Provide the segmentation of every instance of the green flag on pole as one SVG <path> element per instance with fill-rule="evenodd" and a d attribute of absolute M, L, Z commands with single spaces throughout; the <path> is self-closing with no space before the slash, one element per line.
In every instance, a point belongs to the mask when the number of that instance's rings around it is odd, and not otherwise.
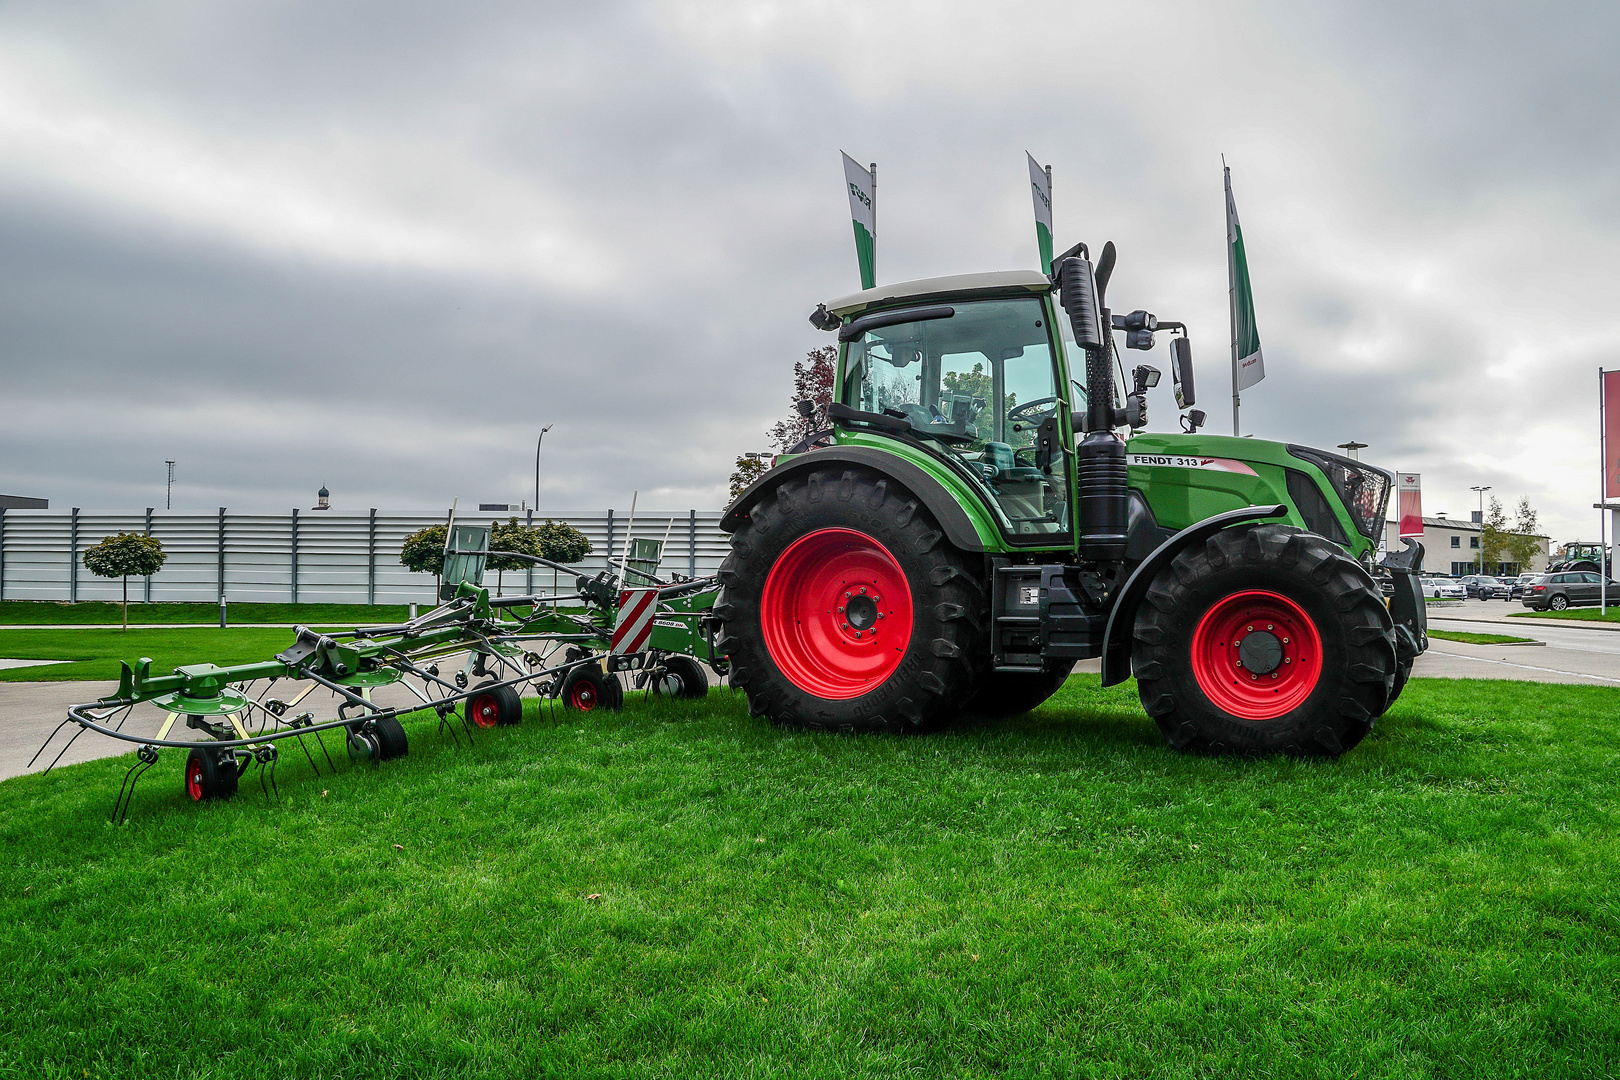
<path fill-rule="evenodd" d="M 1234 369 L 1234 390 L 1242 390 L 1256 384 L 1265 377 L 1261 347 L 1255 319 L 1252 291 L 1244 244 L 1230 182 L 1230 169 L 1224 169 L 1227 218 L 1227 233 Z"/>
<path fill-rule="evenodd" d="M 1026 152 L 1033 195 L 1036 230 L 1040 259 L 1040 266 L 1043 272 L 1050 274 L 1053 255 L 1053 226 L 1051 176 L 1049 167 L 1044 168 L 1038 164 L 1031 154 Z"/>
<path fill-rule="evenodd" d="M 1223 165 L 1225 184 L 1229 281 L 1229 304 L 1232 345 L 1233 435 L 1241 435 L 1239 418 L 1240 392 L 1265 378 L 1262 352 L 1255 319 L 1252 291 L 1244 243 L 1231 188 L 1230 170 Z"/>
<path fill-rule="evenodd" d="M 842 156 L 852 215 L 859 269 L 863 289 L 870 289 L 876 286 L 875 265 L 875 182 L 876 164 L 872 164 L 870 171 L 856 163 L 846 152 Z"/>

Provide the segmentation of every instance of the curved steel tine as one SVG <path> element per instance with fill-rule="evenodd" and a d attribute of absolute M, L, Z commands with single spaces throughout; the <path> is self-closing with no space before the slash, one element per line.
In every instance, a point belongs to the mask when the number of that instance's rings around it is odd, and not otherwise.
<path fill-rule="evenodd" d="M 30 759 L 26 767 L 31 769 L 38 757 L 43 753 L 55 736 L 64 726 L 73 721 L 71 717 L 64 720 L 56 727 Z"/>
<path fill-rule="evenodd" d="M 298 744 L 305 754 L 309 761 L 317 777 L 321 776 L 319 769 L 302 738 L 301 734 L 294 736 Z"/>

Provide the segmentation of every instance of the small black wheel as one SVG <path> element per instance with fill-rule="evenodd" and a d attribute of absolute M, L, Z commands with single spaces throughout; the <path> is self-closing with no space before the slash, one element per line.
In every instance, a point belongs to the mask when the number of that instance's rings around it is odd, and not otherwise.
<path fill-rule="evenodd" d="M 514 686 L 497 685 L 491 680 L 479 687 L 472 697 L 468 698 L 465 708 L 467 718 L 481 728 L 516 725 L 522 721 L 522 699 Z"/>
<path fill-rule="evenodd" d="M 232 760 L 223 759 L 225 752 L 199 748 L 190 750 L 185 769 L 185 790 L 189 797 L 196 802 L 230 798 L 237 792 L 239 773 Z"/>
<path fill-rule="evenodd" d="M 351 760 L 357 761 L 374 762 L 380 758 L 380 742 L 374 731 L 363 728 L 358 722 L 348 727 L 347 747 Z"/>
<path fill-rule="evenodd" d="M 607 698 L 604 703 L 605 707 L 614 711 L 622 709 L 624 702 L 624 693 L 623 684 L 617 674 L 608 674 L 603 677 Z"/>
<path fill-rule="evenodd" d="M 663 663 L 665 673 L 656 686 L 662 696 L 690 699 L 705 698 L 709 687 L 707 676 L 698 662 L 690 657 L 682 655 L 667 656 Z"/>
<path fill-rule="evenodd" d="M 408 754 L 408 742 L 406 734 L 400 721 L 394 717 L 382 717 L 373 722 L 378 745 L 377 761 L 381 762 L 403 757 Z"/>
<path fill-rule="evenodd" d="M 1561 611 L 1566 610 L 1569 606 L 1569 602 L 1568 597 L 1560 594 L 1552 597 L 1549 601 L 1547 606 L 1551 609 L 1557 611 Z"/>
<path fill-rule="evenodd" d="M 618 687 L 617 680 L 613 679 L 613 688 L 609 687 L 608 678 L 594 665 L 588 664 L 573 669 L 564 679 L 558 695 L 567 709 L 582 712 L 589 712 L 599 708 L 616 710 L 623 691 L 616 698 L 613 691 Z"/>
<path fill-rule="evenodd" d="M 1038 673 L 1018 673 L 992 672 L 987 674 L 980 688 L 962 710 L 967 715 L 991 718 L 1007 717 L 1028 712 L 1046 701 L 1062 687 L 1072 671 L 1074 661 L 1067 661 L 1049 670 Z"/>

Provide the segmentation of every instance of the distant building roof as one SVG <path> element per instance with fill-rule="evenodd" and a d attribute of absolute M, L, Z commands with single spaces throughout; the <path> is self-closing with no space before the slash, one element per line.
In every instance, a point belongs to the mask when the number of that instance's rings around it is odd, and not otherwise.
<path fill-rule="evenodd" d="M 0 494 L 0 509 L 49 509 L 48 499 L 44 499 Z"/>
<path fill-rule="evenodd" d="M 1426 527 L 1448 528 L 1463 531 L 1482 532 L 1482 523 L 1466 519 L 1459 519 L 1444 517 L 1433 517 L 1425 516 L 1422 520 Z M 1549 534 L 1533 534 L 1540 539 L 1550 539 Z M 1399 524 L 1395 519 L 1390 519 L 1387 524 L 1392 525 Z"/>

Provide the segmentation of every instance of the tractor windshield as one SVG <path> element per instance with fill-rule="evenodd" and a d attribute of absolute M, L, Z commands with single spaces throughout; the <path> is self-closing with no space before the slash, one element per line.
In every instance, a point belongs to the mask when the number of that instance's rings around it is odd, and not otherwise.
<path fill-rule="evenodd" d="M 954 315 L 875 328 L 848 345 L 843 362 L 843 402 L 854 409 L 903 417 L 943 455 L 953 455 L 983 480 L 994 496 L 1006 533 L 1017 538 L 1045 537 L 1068 532 L 1066 457 L 1061 448 L 1046 461 L 1036 457 L 1037 432 L 1047 419 L 1060 431 L 1056 418 L 1065 401 L 1057 383 L 1044 307 L 1032 299 L 953 303 Z"/>

